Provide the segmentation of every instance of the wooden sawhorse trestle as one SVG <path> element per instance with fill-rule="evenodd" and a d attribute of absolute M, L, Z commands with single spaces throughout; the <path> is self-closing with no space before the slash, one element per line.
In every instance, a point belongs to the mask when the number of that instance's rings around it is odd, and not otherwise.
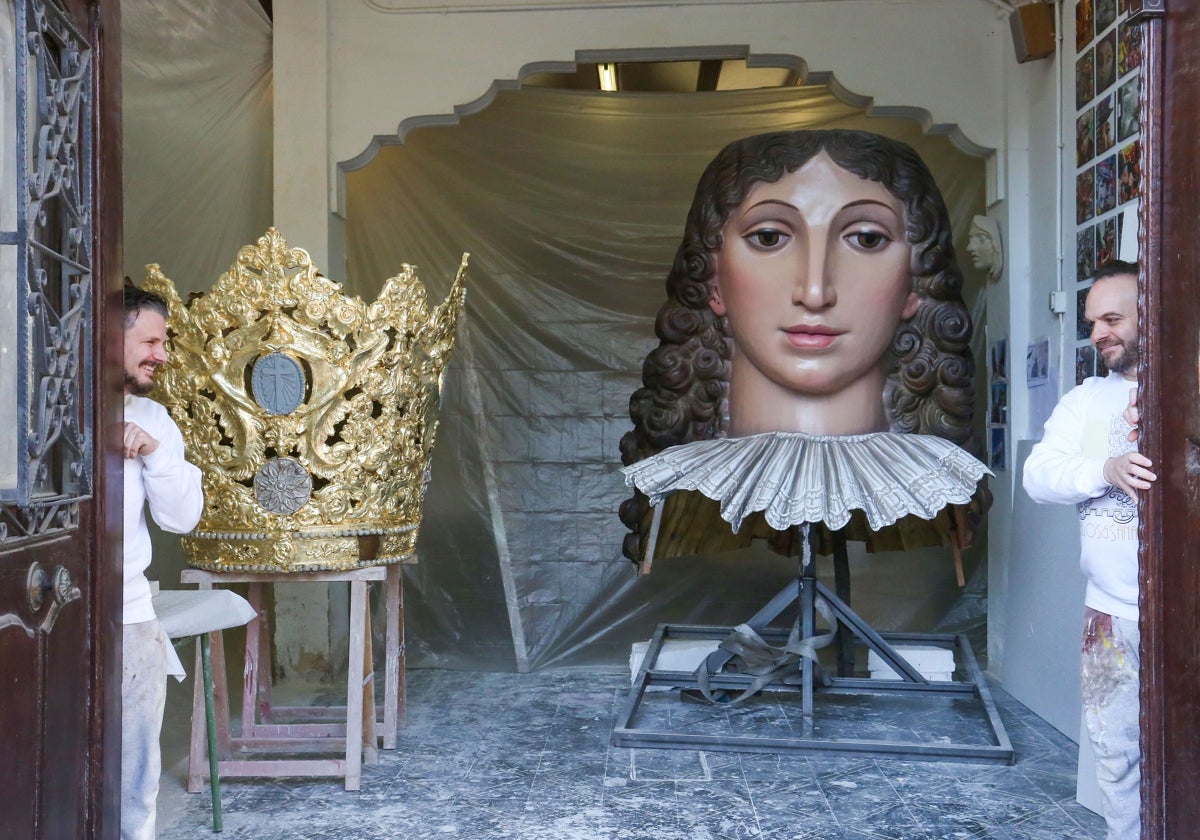
<path fill-rule="evenodd" d="M 326 776 L 343 777 L 346 791 L 360 789 L 362 763 L 375 764 L 380 740 L 384 749 L 394 749 L 405 703 L 402 581 L 400 563 L 335 572 L 277 573 L 213 572 L 189 568 L 181 573 L 181 582 L 198 584 L 201 589 L 238 583 L 249 583 L 247 599 L 259 615 L 246 629 L 241 735 L 233 738 L 230 731 L 230 708 L 222 633 L 218 631 L 210 635 L 219 776 L 224 778 Z M 274 706 L 271 699 L 271 635 L 263 597 L 263 586 L 279 582 L 350 583 L 347 701 L 345 706 Z M 377 721 L 368 587 L 372 582 L 385 582 L 385 677 L 383 719 Z M 194 690 L 188 777 L 188 792 L 200 792 L 208 772 L 204 695 L 200 678 Z M 344 758 L 301 758 L 267 759 L 247 757 L 246 753 L 263 752 L 286 755 L 309 752 L 341 752 L 344 744 Z M 199 658 L 196 673 L 201 674 Z M 415 562 L 415 555 L 404 562 Z"/>

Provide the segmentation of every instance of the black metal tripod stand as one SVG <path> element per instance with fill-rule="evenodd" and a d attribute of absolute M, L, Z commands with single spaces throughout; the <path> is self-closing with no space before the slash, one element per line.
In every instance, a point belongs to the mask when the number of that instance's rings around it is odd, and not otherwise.
<path fill-rule="evenodd" d="M 843 598 L 818 581 L 808 547 L 806 525 L 798 576 L 744 624 L 735 628 L 698 625 L 659 625 L 610 737 L 614 746 L 765 752 L 802 752 L 841 755 L 870 755 L 917 759 L 1012 763 L 1013 750 L 967 638 L 962 634 L 879 633 L 858 615 Z M 821 693 L 870 696 L 903 695 L 974 701 L 990 732 L 988 741 L 959 742 L 943 737 L 932 739 L 823 737 L 815 735 L 818 712 L 813 698 Z M 668 687 L 721 700 L 731 697 L 738 701 L 765 692 L 800 696 L 801 732 L 797 735 L 718 734 L 688 731 L 686 727 L 646 725 L 642 714 L 648 688 Z M 953 649 L 966 681 L 929 681 L 895 649 L 895 644 Z M 679 639 L 720 641 L 721 645 L 696 672 L 667 671 L 656 666 L 665 644 Z M 896 680 L 866 679 L 853 676 L 853 644 L 854 639 L 876 653 L 897 675 Z M 838 626 L 845 629 L 839 640 L 838 675 L 823 674 L 815 651 L 833 640 Z M 798 611 L 791 629 L 771 628 L 771 624 L 795 604 Z M 835 536 L 835 565 L 845 566 L 845 538 Z M 738 657 L 760 662 L 762 667 L 734 670 L 727 666 Z M 830 627 L 828 633 L 817 633 L 818 613 Z M 748 646 L 758 649 L 755 656 L 741 657 Z M 772 639 L 784 642 L 779 648 L 769 645 Z M 767 643 L 763 650 L 754 639 Z"/>

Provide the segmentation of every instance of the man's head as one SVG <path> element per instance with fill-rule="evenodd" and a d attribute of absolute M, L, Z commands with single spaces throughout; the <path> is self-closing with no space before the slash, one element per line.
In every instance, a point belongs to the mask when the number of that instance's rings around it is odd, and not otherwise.
<path fill-rule="evenodd" d="M 160 297 L 130 284 L 124 288 L 124 389 L 126 394 L 144 395 L 152 391 L 154 375 L 158 367 L 167 361 L 166 340 L 166 322 L 169 310 L 166 302 Z"/>
<path fill-rule="evenodd" d="M 1108 370 L 1118 373 L 1130 380 L 1136 380 L 1140 354 L 1137 305 L 1137 281 L 1138 269 L 1136 264 L 1115 260 L 1105 264 L 1095 273 L 1093 285 L 1089 291 L 1085 307 L 1085 318 L 1091 325 L 1091 341 L 1101 355 Z"/>

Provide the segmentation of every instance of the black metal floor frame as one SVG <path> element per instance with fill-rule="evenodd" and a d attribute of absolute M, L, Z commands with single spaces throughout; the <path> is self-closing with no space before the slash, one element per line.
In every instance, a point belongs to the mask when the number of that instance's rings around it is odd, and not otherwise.
<path fill-rule="evenodd" d="M 611 734 L 613 746 L 774 753 L 809 753 L 831 755 L 888 757 L 897 759 L 1011 764 L 1015 758 L 1012 746 L 967 638 L 961 634 L 877 633 L 822 584 L 808 576 L 786 588 L 749 623 L 766 639 L 786 637 L 788 631 L 762 627 L 764 616 L 778 615 L 784 603 L 800 601 L 806 636 L 812 635 L 812 601 L 820 596 L 833 606 L 838 617 L 855 636 L 884 659 L 901 677 L 894 680 L 866 679 L 840 676 L 830 677 L 828 687 L 814 686 L 814 670 L 807 659 L 803 660 L 801 687 L 772 685 L 763 690 L 800 695 L 802 713 L 813 714 L 812 692 L 875 695 L 898 692 L 910 692 L 959 698 L 969 695 L 979 702 L 991 732 L 993 745 L 915 741 L 895 741 L 714 735 L 632 727 L 648 688 L 655 685 L 694 690 L 699 686 L 694 673 L 656 669 L 659 656 L 668 638 L 722 641 L 734 630 L 727 626 L 660 624 L 652 639 L 641 667 Z M 928 681 L 894 649 L 893 644 L 954 648 L 969 680 L 965 681 Z M 755 679 L 752 675 L 723 673 L 711 667 L 710 685 L 714 689 L 744 690 Z"/>

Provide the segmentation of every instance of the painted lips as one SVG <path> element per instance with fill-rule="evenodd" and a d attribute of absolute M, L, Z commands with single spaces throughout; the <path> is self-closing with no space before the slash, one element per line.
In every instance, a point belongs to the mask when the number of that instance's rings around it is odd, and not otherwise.
<path fill-rule="evenodd" d="M 783 329 L 790 344 L 799 349 L 810 349 L 815 350 L 824 349 L 832 345 L 837 337 L 845 331 L 823 326 L 806 326 L 802 325 Z"/>

